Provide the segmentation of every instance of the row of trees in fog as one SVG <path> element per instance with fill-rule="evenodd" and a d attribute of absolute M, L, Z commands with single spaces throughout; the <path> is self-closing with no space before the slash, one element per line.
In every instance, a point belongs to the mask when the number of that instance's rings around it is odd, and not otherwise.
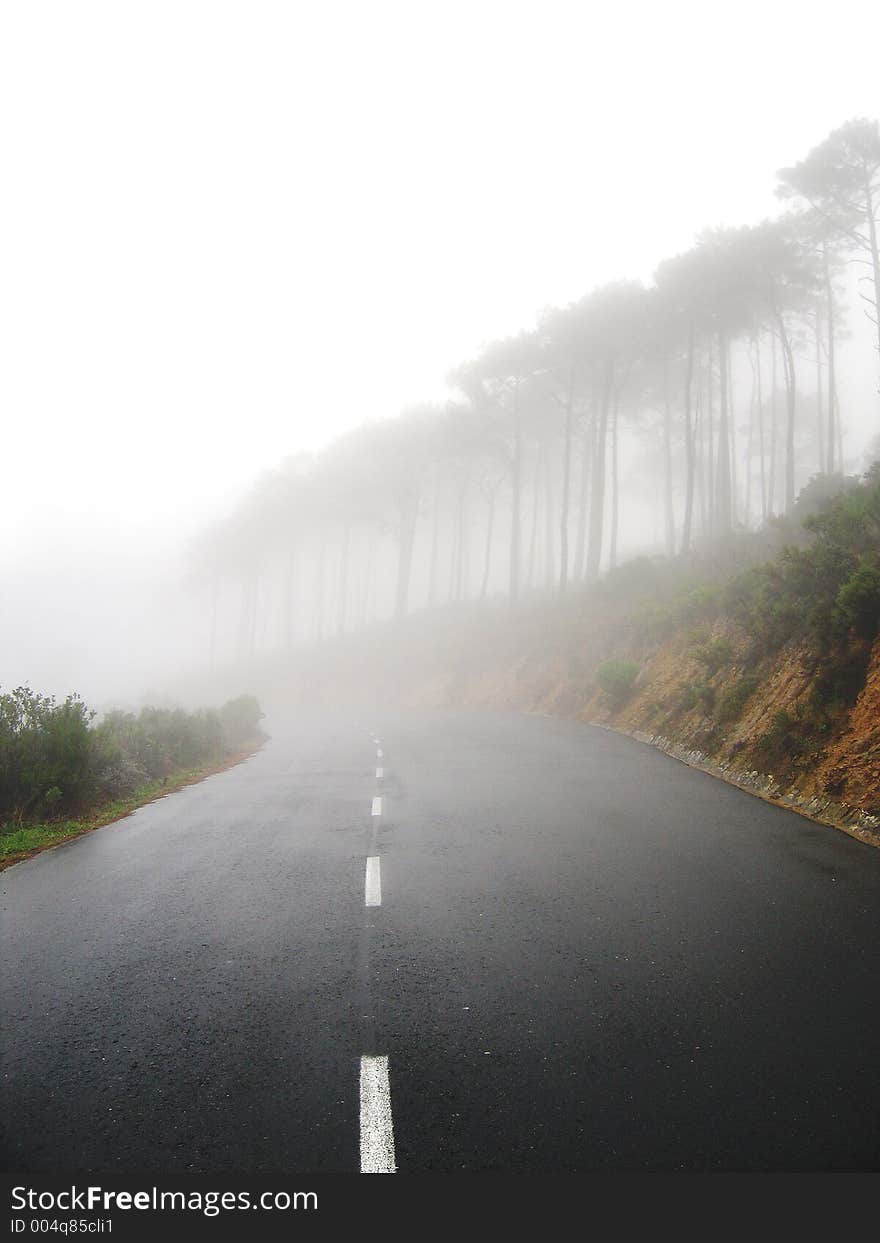
<path fill-rule="evenodd" d="M 296 455 L 262 478 L 243 507 L 205 535 L 196 548 L 196 575 L 210 601 L 210 653 L 245 657 L 307 639 L 340 635 L 412 609 L 506 594 L 513 603 L 535 589 L 563 592 L 617 564 L 630 518 L 657 533 L 642 549 L 686 556 L 695 544 L 791 510 L 798 488 L 816 474 L 836 474 L 843 466 L 843 421 L 838 394 L 837 345 L 845 331 L 844 270 L 854 264 L 861 306 L 874 324 L 874 346 L 880 359 L 878 203 L 880 199 L 880 130 L 876 121 L 853 120 L 832 133 L 800 162 L 779 172 L 778 192 L 787 209 L 777 218 L 754 226 L 708 230 L 688 252 L 660 262 L 650 286 L 629 279 L 594 289 L 574 304 L 544 311 L 533 330 L 489 345 L 450 374 L 448 402 L 410 406 L 396 418 L 360 426 L 315 456 Z"/>

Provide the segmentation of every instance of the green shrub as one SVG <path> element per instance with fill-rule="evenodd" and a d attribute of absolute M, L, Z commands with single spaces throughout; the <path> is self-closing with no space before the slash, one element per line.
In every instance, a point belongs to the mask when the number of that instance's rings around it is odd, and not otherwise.
<path fill-rule="evenodd" d="M 718 720 L 725 723 L 739 718 L 748 700 L 757 688 L 759 681 L 757 676 L 747 674 L 739 677 L 732 686 L 726 689 L 721 697 L 718 708 Z"/>
<path fill-rule="evenodd" d="M 221 711 L 143 708 L 139 714 L 111 711 L 97 727 L 90 725 L 94 715 L 75 694 L 60 703 L 22 687 L 0 696 L 0 821 L 28 822 L 79 813 L 99 802 L 128 797 L 142 786 L 182 769 L 191 769 L 213 763 L 259 737 L 260 706 L 253 696 L 245 695 L 225 705 Z"/>
<path fill-rule="evenodd" d="M 258 700 L 252 695 L 245 694 L 227 702 L 220 710 L 220 720 L 224 739 L 227 746 L 233 748 L 242 746 L 260 736 L 259 722 L 263 717 Z"/>
<path fill-rule="evenodd" d="M 715 618 L 718 614 L 721 596 L 718 586 L 713 584 L 702 584 L 693 588 L 677 601 L 679 621 L 684 622 Z"/>
<path fill-rule="evenodd" d="M 655 596 L 633 609 L 634 630 L 647 637 L 660 639 L 687 625 L 693 626 L 706 625 L 717 617 L 721 598 L 719 588 L 714 584 L 702 583 L 694 586 L 690 580 L 683 582 L 673 582 L 665 586 L 662 600 Z M 655 578 L 654 585 L 659 594 L 664 585 Z"/>
<path fill-rule="evenodd" d="M 626 660 L 613 659 L 602 663 L 597 670 L 597 681 L 603 692 L 616 704 L 622 704 L 631 694 L 640 669 L 637 663 Z"/>
<path fill-rule="evenodd" d="M 761 765 L 786 768 L 817 744 L 811 730 L 799 717 L 782 709 L 774 712 L 770 729 L 756 741 L 752 754 Z"/>
<path fill-rule="evenodd" d="M 105 721 L 93 731 L 92 746 L 92 762 L 97 784 L 102 794 L 111 799 L 124 799 L 149 781 L 150 775 L 133 754 L 126 750 L 115 735 L 112 726 Z"/>
<path fill-rule="evenodd" d="M 633 618 L 635 628 L 642 635 L 653 638 L 662 638 L 676 628 L 676 623 L 671 606 L 650 602 L 643 605 L 634 611 Z"/>
<path fill-rule="evenodd" d="M 880 570 L 874 565 L 863 561 L 838 590 L 834 603 L 834 614 L 844 628 L 853 630 L 860 638 L 872 640 L 880 629 Z"/>
<path fill-rule="evenodd" d="M 104 764 L 117 775 L 110 780 L 124 793 L 126 785 L 136 780 L 139 773 L 149 778 L 164 777 L 175 769 L 191 767 L 220 759 L 224 753 L 224 738 L 220 718 L 216 712 L 202 710 L 190 713 L 184 711 L 144 707 L 138 715 L 120 712 L 108 713 L 97 732 L 97 743 Z M 123 755 L 127 763 L 120 766 L 118 759 Z"/>
<path fill-rule="evenodd" d="M 89 724 L 93 716 L 77 695 L 70 695 L 60 704 L 52 697 L 41 696 L 27 687 L 19 687 L 0 696 L 0 816 L 19 821 L 29 816 L 67 811 L 78 807 L 93 794 L 94 776 L 90 763 L 91 743 Z"/>
<path fill-rule="evenodd" d="M 695 682 L 685 686 L 682 696 L 681 706 L 685 710 L 691 710 L 698 706 L 706 713 L 711 712 L 715 704 L 716 692 L 714 687 L 705 682 Z"/>
<path fill-rule="evenodd" d="M 810 704 L 814 712 L 823 719 L 830 712 L 854 704 L 866 681 L 871 648 L 865 643 L 851 647 L 841 647 L 831 652 L 823 662 L 810 697 Z"/>
<path fill-rule="evenodd" d="M 730 641 L 725 638 L 720 638 L 696 646 L 693 650 L 694 657 L 706 666 L 713 675 L 723 666 L 730 663 L 733 655 L 733 650 Z"/>

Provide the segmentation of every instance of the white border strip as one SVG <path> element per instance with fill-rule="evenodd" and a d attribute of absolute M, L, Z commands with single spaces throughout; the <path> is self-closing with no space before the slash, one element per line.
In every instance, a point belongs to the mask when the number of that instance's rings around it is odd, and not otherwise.
<path fill-rule="evenodd" d="M 363 1056 L 360 1060 L 360 1153 L 361 1173 L 395 1173 L 396 1169 L 390 1091 L 388 1056 Z"/>
<path fill-rule="evenodd" d="M 381 890 L 380 856 L 369 856 L 366 861 L 365 886 L 365 903 L 366 907 L 380 906 L 382 901 Z"/>

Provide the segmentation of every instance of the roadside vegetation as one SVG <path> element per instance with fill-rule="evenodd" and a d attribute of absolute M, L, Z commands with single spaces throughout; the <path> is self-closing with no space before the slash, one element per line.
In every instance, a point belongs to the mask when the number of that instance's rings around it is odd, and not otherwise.
<path fill-rule="evenodd" d="M 638 587 L 624 576 L 610 576 L 603 589 L 608 616 L 614 616 L 614 657 L 597 665 L 594 684 L 612 721 L 647 729 L 747 770 L 772 774 L 780 787 L 805 786 L 816 796 L 836 797 L 847 791 L 867 813 L 880 812 L 880 713 L 870 707 L 869 674 L 880 663 L 880 461 L 861 479 L 816 480 L 802 492 L 792 518 L 740 537 L 733 556 L 718 559 L 701 581 L 683 569 L 654 563 Z M 844 736 L 853 732 L 852 713 L 861 695 L 865 698 L 863 718 L 849 742 L 851 753 L 824 771 L 827 759 Z M 859 781 L 851 781 L 847 759 L 855 761 Z M 631 703 L 636 687 L 646 687 L 644 699 Z M 641 652 L 641 662 L 628 659 L 631 651 Z M 650 603 L 643 586 L 651 579 Z M 774 556 L 761 555 L 776 546 Z"/>
<path fill-rule="evenodd" d="M 26 854 L 114 820 L 146 802 L 203 776 L 256 746 L 263 738 L 259 724 L 262 714 L 256 697 L 243 694 L 219 708 L 194 711 L 145 707 L 137 714 L 119 711 L 110 712 L 96 725 L 96 715 L 75 693 L 60 703 L 25 686 L 0 694 L 0 867 Z"/>

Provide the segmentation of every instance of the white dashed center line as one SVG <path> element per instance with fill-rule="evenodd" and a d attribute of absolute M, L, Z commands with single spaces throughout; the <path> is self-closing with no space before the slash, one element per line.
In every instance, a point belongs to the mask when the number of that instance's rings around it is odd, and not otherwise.
<path fill-rule="evenodd" d="M 381 906 L 381 883 L 380 856 L 369 856 L 366 861 L 365 888 L 365 906 L 372 907 Z"/>
<path fill-rule="evenodd" d="M 391 1106 L 388 1056 L 364 1054 L 360 1064 L 360 1167 L 362 1173 L 396 1173 L 396 1163 Z M 371 852 L 366 859 L 364 899 L 366 907 L 378 907 L 382 905 L 380 855 Z M 379 825 L 378 818 L 382 816 L 382 797 L 377 795 L 372 798 L 372 824 L 370 850 L 376 852 Z M 370 994 L 369 973 L 370 943 L 372 923 L 368 921 L 364 926 L 364 965 L 366 994 Z M 368 1047 L 373 1044 L 374 1019 L 364 1031 L 364 1042 Z M 379 737 L 373 737 L 377 758 L 381 762 L 383 755 Z M 384 767 L 377 766 L 376 781 L 384 780 Z"/>
<path fill-rule="evenodd" d="M 388 1056 L 371 1056 L 365 1055 L 361 1058 L 360 1081 L 360 1149 L 361 1173 L 395 1173 L 396 1169 L 390 1094 Z"/>

